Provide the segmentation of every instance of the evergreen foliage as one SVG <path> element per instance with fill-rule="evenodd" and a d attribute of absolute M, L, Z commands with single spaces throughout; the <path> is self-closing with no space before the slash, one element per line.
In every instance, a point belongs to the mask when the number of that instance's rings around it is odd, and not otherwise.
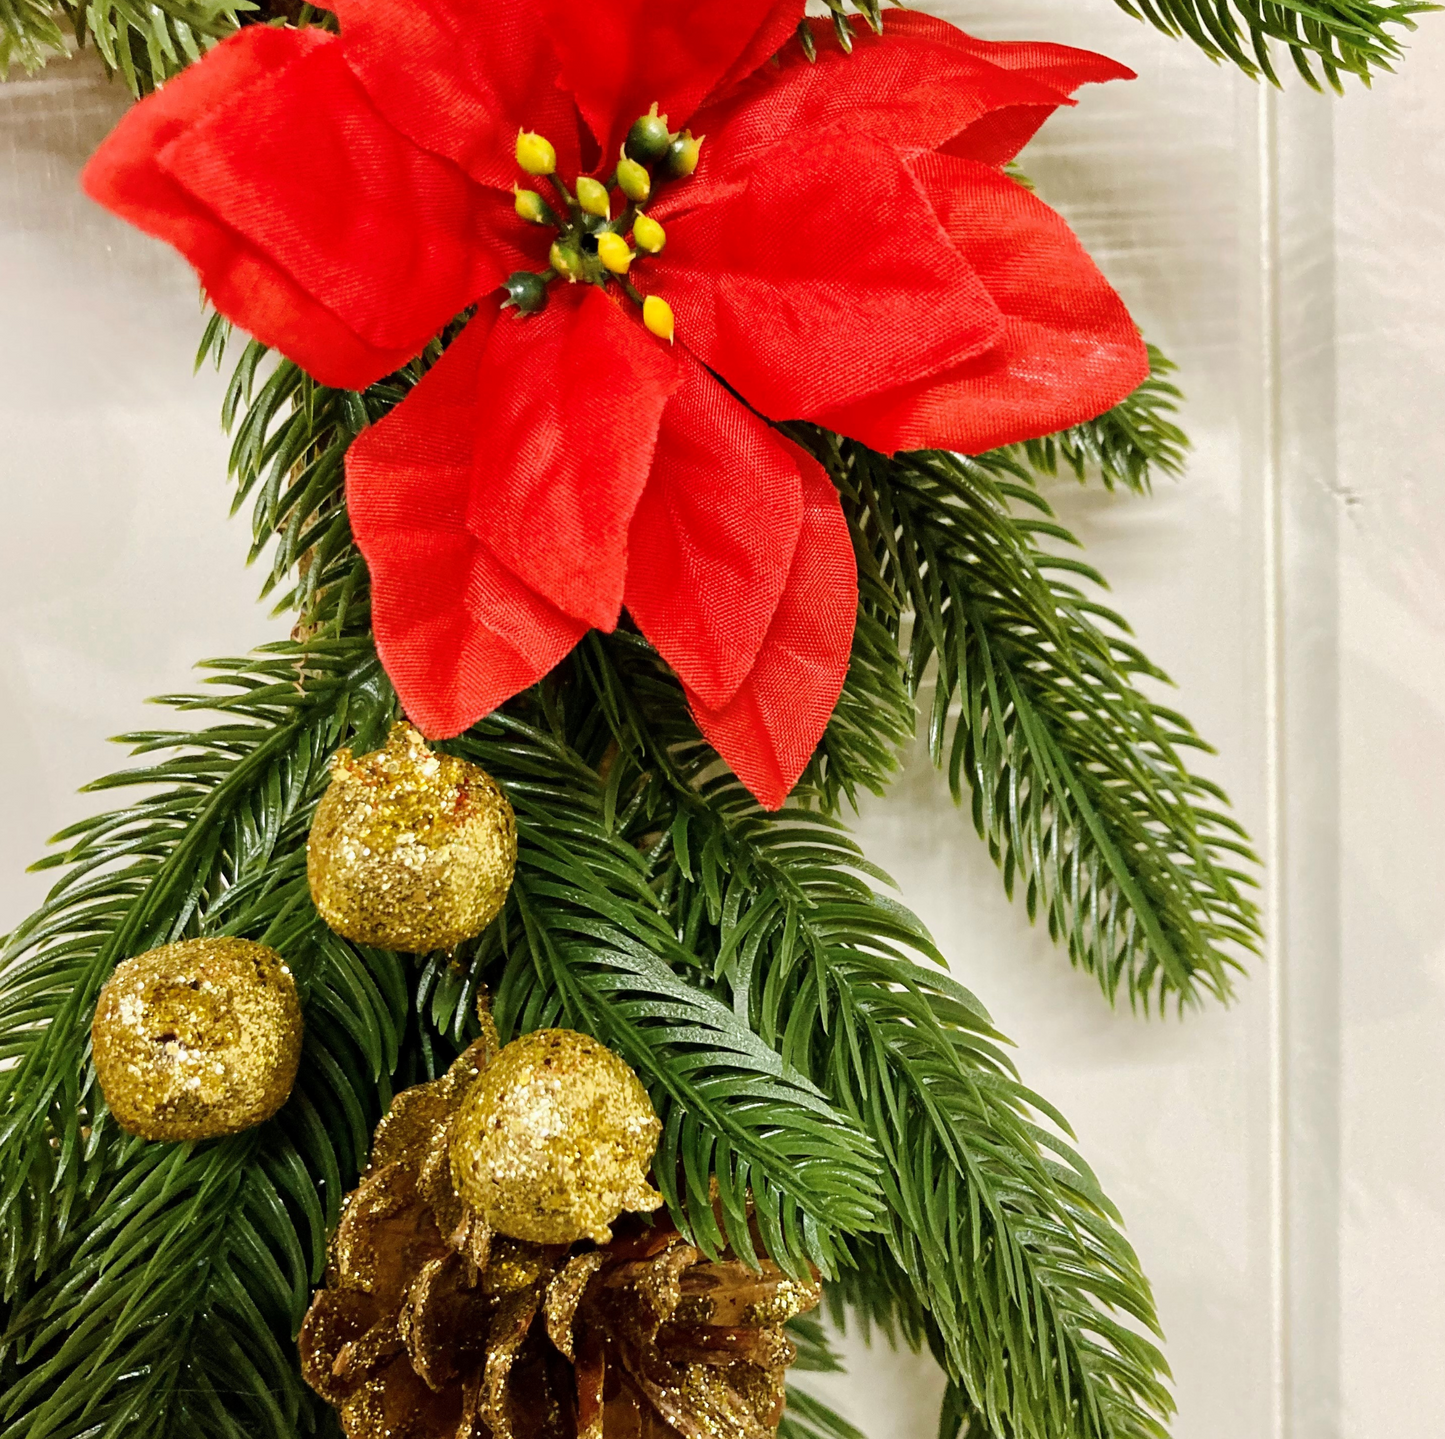
<path fill-rule="evenodd" d="M 1297 71 L 1312 88 L 1319 89 L 1321 76 L 1334 90 L 1341 90 L 1343 75 L 1350 74 L 1368 83 L 1375 70 L 1389 70 L 1404 52 L 1397 31 L 1414 29 L 1414 16 L 1439 7 L 1426 0 L 1255 0 L 1116 0 L 1122 9 L 1169 34 L 1189 38 L 1213 59 L 1234 63 L 1247 74 L 1279 83 L 1275 52 L 1279 45 L 1285 46 Z"/>
<path fill-rule="evenodd" d="M 66 29 L 80 47 L 91 41 L 110 71 L 119 74 L 134 95 L 143 95 L 196 59 L 215 41 L 234 31 L 245 16 L 258 10 L 254 0 L 87 0 L 0 0 L 0 82 L 13 64 L 34 73 L 55 53 L 67 49 Z"/>
<path fill-rule="evenodd" d="M 664 1123 L 654 1175 L 676 1222 L 705 1252 L 764 1250 L 789 1270 L 820 1269 L 832 1319 L 932 1353 L 949 1377 L 939 1439 L 1164 1439 L 1172 1405 L 1148 1281 L 1061 1114 L 1022 1083 L 990 1018 L 847 833 L 840 811 L 887 787 L 924 708 L 928 749 L 998 865 L 1004 882 L 1106 992 L 1147 1010 L 1229 995 L 1230 975 L 1259 944 L 1249 840 L 1188 754 L 1207 748 L 1185 719 L 1155 698 L 1166 677 L 1140 652 L 1040 491 L 1057 474 L 1141 493 L 1182 463 L 1169 363 L 1155 350 L 1148 382 L 1108 414 L 1055 436 L 971 459 L 932 452 L 889 458 L 806 426 L 789 428 L 827 467 L 842 493 L 859 564 L 859 619 L 844 694 L 802 785 L 782 813 L 765 815 L 697 733 L 678 682 L 635 630 L 591 636 L 548 678 L 448 745 L 502 781 L 518 813 L 518 876 L 498 922 L 454 955 L 399 956 L 346 943 L 320 923 L 305 883 L 305 836 L 335 750 L 376 748 L 398 708 L 370 640 L 367 571 L 352 541 L 342 487 L 347 446 L 405 396 L 454 336 L 463 316 L 421 356 L 362 395 L 325 388 L 254 342 L 241 346 L 225 401 L 238 508 L 248 505 L 266 593 L 297 619 L 291 640 L 214 664 L 210 694 L 163 701 L 207 721 L 124 736 L 137 764 L 91 788 L 123 795 L 119 808 L 68 828 L 40 867 L 59 871 L 52 893 L 0 950 L 0 1430 L 16 1439 L 115 1439 L 142 1429 L 164 1439 L 288 1439 L 335 1432 L 334 1415 L 301 1384 L 293 1342 L 344 1199 L 365 1163 L 373 1127 L 398 1089 L 438 1075 L 477 1031 L 477 1002 L 488 1002 L 503 1037 L 553 1023 L 594 1033 L 638 1070 Z M 199 933 L 241 935 L 278 947 L 292 964 L 306 1011 L 305 1051 L 295 1093 L 276 1119 L 244 1135 L 199 1145 L 149 1145 L 119 1131 L 94 1080 L 88 1029 L 98 990 L 120 958 Z M 1128 12 L 1273 82 L 1279 44 L 1312 86 L 1389 67 L 1419 0 L 1117 0 Z M 326 12 L 275 0 L 0 0 L 0 73 L 64 47 L 66 25 L 141 95 L 244 22 L 334 23 Z M 863 1439 L 848 1422 L 795 1386 L 783 1439 Z M 881 0 L 829 0 L 837 43 L 849 49 L 858 15 L 878 29 Z M 838 1368 L 819 1322 L 793 1323 L 803 1371 Z M 229 331 L 213 319 L 200 358 L 223 362 Z"/>
<path fill-rule="evenodd" d="M 252 504 L 258 553 L 274 539 L 266 587 L 300 615 L 295 638 L 215 667 L 220 694 L 169 702 L 220 713 L 208 728 L 127 735 L 145 761 L 96 788 L 138 787 L 140 798 L 66 832 L 44 865 L 63 870 L 49 901 L 11 937 L 0 967 L 0 1199 L 7 1319 L 0 1347 L 0 1418 L 24 1439 L 122 1435 L 140 1415 L 160 1434 L 292 1437 L 332 1423 L 296 1378 L 291 1338 L 324 1263 L 324 1240 L 394 1089 L 438 1073 L 475 1032 L 474 999 L 486 990 L 503 1035 L 556 1021 L 591 1031 L 624 1054 L 646 1081 L 665 1124 L 657 1174 L 675 1218 L 703 1248 L 751 1250 L 745 1196 L 752 1194 L 767 1252 L 788 1267 L 815 1262 L 854 1312 L 881 1323 L 902 1304 L 997 1439 L 1157 1436 L 1170 1408 L 1161 1356 L 1139 1333 L 1155 1325 L 1148 1285 L 1058 1113 L 1020 1084 L 982 1005 L 947 976 L 929 936 L 882 885 L 832 811 L 860 787 L 881 788 L 911 727 L 918 654 L 897 647 L 911 595 L 879 556 L 874 516 L 855 504 L 864 609 L 847 698 L 794 805 L 766 816 L 699 738 L 677 683 L 638 634 L 592 635 L 554 675 L 452 744 L 504 782 L 519 814 L 519 876 L 502 919 L 459 955 L 405 958 L 350 946 L 320 925 L 304 887 L 304 836 L 332 751 L 379 744 L 396 704 L 370 648 L 365 573 L 346 526 L 341 461 L 358 429 L 394 405 L 441 352 L 446 336 L 413 364 L 362 396 L 325 389 L 254 343 L 242 347 L 226 399 L 239 501 Z M 98 987 L 120 956 L 200 932 L 240 934 L 282 947 L 296 970 L 306 1006 L 307 1044 L 295 1098 L 272 1124 L 227 1141 L 178 1148 L 141 1144 L 116 1130 L 88 1068 L 88 1020 Z M 792 1411 L 793 1439 L 857 1439 L 842 1421 L 805 1396 Z M 210 325 L 201 355 L 220 361 L 228 332 Z M 996 504 L 979 532 L 1018 524 Z M 1031 554 L 1025 529 L 1005 555 Z"/>
<path fill-rule="evenodd" d="M 1257 949 L 1260 919 L 1249 896 L 1255 859 L 1218 786 L 1190 770 L 1181 751 L 1209 749 L 1182 716 L 1150 699 L 1140 685 L 1167 679 L 1132 642 L 1125 621 L 1079 586 L 1104 583 L 1095 570 L 1057 550 L 1077 543 L 1055 520 L 1019 457 L 1003 451 L 970 459 L 936 452 L 886 458 L 818 431 L 795 432 L 825 462 L 848 499 L 869 591 L 893 592 L 893 603 L 880 611 L 904 648 L 906 689 L 916 696 L 932 681 L 928 721 L 929 750 L 959 800 L 969 791 L 974 825 L 1000 867 L 1007 892 L 1021 884 L 1030 917 L 1044 913 L 1052 938 L 1066 943 L 1073 962 L 1095 973 L 1111 1000 L 1122 988 L 1135 1004 L 1194 1003 L 1202 991 L 1224 998 L 1241 955 Z M 1125 414 L 1051 441 L 1053 454 L 1084 455 L 1090 446 L 1105 456 L 1117 479 L 1144 488 L 1152 462 L 1175 463 L 1178 431 L 1159 414 L 1157 393 L 1125 404 Z M 871 697 L 884 714 L 893 698 L 891 690 Z"/>

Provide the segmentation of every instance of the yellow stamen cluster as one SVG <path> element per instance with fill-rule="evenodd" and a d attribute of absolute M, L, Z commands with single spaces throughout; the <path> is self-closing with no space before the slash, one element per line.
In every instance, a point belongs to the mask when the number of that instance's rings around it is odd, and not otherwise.
<path fill-rule="evenodd" d="M 553 227 L 559 232 L 550 247 L 547 272 L 518 271 L 507 280 L 505 306 L 515 306 L 520 314 L 533 314 L 545 307 L 549 280 L 584 281 L 604 286 L 616 281 L 630 298 L 641 305 L 644 325 L 651 333 L 672 344 L 676 322 L 670 305 L 658 296 L 642 296 L 627 277 L 636 258 L 660 254 L 668 240 L 663 226 L 641 209 L 652 199 L 657 180 L 687 179 L 698 167 L 702 138 L 685 131 L 673 134 L 656 104 L 632 125 L 613 174 L 605 181 L 594 176 L 578 176 L 571 191 L 557 175 L 557 150 L 542 134 L 519 131 L 514 156 L 526 175 L 548 178 L 557 198 L 551 202 L 535 190 L 513 186 L 516 216 L 528 224 Z M 614 216 L 612 191 L 622 193 L 621 211 Z"/>

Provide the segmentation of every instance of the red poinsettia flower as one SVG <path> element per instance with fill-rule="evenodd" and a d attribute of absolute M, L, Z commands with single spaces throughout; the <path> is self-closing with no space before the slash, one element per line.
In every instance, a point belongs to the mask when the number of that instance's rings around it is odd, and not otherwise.
<path fill-rule="evenodd" d="M 929 446 L 974 451 L 1049 432 L 1104 411 L 1143 380 L 1145 351 L 1125 309 L 1060 219 L 1000 168 L 1079 84 L 1129 75 L 1111 60 L 1051 45 L 986 44 L 922 14 L 895 14 L 845 56 L 820 21 L 815 64 L 792 37 L 804 0 L 335 0 L 341 32 L 248 27 L 132 110 L 85 171 L 90 194 L 189 257 L 218 310 L 326 383 L 360 389 L 409 360 L 456 314 L 477 306 L 465 329 L 399 408 L 355 441 L 347 461 L 350 516 L 372 574 L 377 648 L 411 719 L 433 737 L 454 734 L 547 672 L 589 627 L 614 628 L 624 607 L 682 680 L 700 728 L 764 804 L 780 805 L 815 747 L 844 681 L 857 600 L 849 531 L 828 475 L 767 421 L 811 420 L 885 451 Z M 634 200 L 607 194 L 635 121 L 653 108 L 704 140 L 699 155 L 630 183 Z M 516 193 L 520 159 L 545 172 L 548 146 L 518 149 L 519 132 L 544 136 L 556 158 L 551 200 Z"/>

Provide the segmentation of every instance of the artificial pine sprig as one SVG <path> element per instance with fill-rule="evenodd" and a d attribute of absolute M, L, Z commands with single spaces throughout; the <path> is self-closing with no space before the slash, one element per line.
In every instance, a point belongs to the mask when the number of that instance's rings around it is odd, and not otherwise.
<path fill-rule="evenodd" d="M 364 572 L 347 535 L 340 462 L 352 434 L 403 396 L 436 353 L 361 397 L 325 389 L 248 347 L 229 400 L 238 484 L 256 505 L 258 535 L 281 532 L 275 585 L 302 607 L 300 638 L 222 670 L 224 722 L 206 732 L 131 737 L 175 757 L 107 783 L 163 784 L 158 794 L 72 831 L 55 862 L 75 865 L 41 914 L 15 935 L 0 1033 L 17 1059 L 0 1135 L 7 1180 L 10 1296 L 0 1413 L 24 1435 L 116 1434 L 142 1410 L 163 1433 L 293 1435 L 317 1417 L 299 1386 L 267 1382 L 321 1266 L 325 1236 L 392 1088 L 437 1073 L 467 1038 L 472 999 L 486 985 L 504 1029 L 568 1021 L 617 1044 L 649 1081 L 667 1124 L 663 1147 L 673 1212 L 703 1246 L 746 1245 L 745 1193 L 758 1201 L 766 1247 L 785 1264 L 807 1256 L 836 1274 L 858 1304 L 879 1273 L 927 1304 L 938 1355 L 1003 1437 L 1153 1435 L 1168 1404 L 1158 1353 L 1108 1317 L 1115 1306 L 1152 1324 L 1149 1291 L 1091 1174 L 1069 1147 L 1058 1116 L 1018 1083 L 981 1005 L 949 979 L 919 922 L 876 890 L 882 881 L 833 817 L 805 807 L 766 817 L 699 738 L 679 687 L 638 635 L 593 636 L 556 675 L 456 743 L 505 782 L 517 805 L 522 848 L 517 889 L 503 920 L 455 963 L 432 956 L 412 985 L 402 960 L 349 946 L 321 928 L 305 896 L 301 848 L 324 757 L 341 742 L 378 743 L 395 703 L 370 654 Z M 48 1088 L 35 1077 L 85 1074 L 84 998 L 107 972 L 118 934 L 166 936 L 199 928 L 248 934 L 300 954 L 310 1039 L 298 1098 L 275 1126 L 161 1161 L 116 1133 L 93 1086 Z M 896 614 L 881 568 L 862 589 L 874 609 L 874 660 L 899 699 Z M 840 743 L 826 763 L 874 774 L 878 758 Z M 824 1408 L 798 1410 L 817 1434 L 842 1439 Z M 712 1180 L 724 1202 L 714 1228 Z"/>
<path fill-rule="evenodd" d="M 927 729 L 930 751 L 958 800 L 969 793 L 974 824 L 1000 868 L 1008 893 L 1021 886 L 1031 918 L 1040 914 L 1076 964 L 1094 973 L 1111 1000 L 1121 992 L 1144 1009 L 1230 993 L 1230 973 L 1259 946 L 1259 917 L 1251 897 L 1255 857 L 1219 786 L 1191 770 L 1182 755 L 1209 748 L 1181 715 L 1150 698 L 1142 687 L 1167 680 L 1131 641 L 1125 621 L 1079 586 L 1104 584 L 1096 570 L 1058 551 L 1077 542 L 1057 523 L 1018 458 L 1002 452 L 971 459 L 934 452 L 888 458 L 814 431 L 798 430 L 845 491 L 867 573 L 896 594 L 897 640 L 906 647 L 906 679 L 915 696 L 931 688 Z M 1110 461 L 1120 479 L 1146 474 L 1146 452 L 1122 453 L 1113 441 Z M 1138 421 L 1094 423 L 1125 438 Z"/>

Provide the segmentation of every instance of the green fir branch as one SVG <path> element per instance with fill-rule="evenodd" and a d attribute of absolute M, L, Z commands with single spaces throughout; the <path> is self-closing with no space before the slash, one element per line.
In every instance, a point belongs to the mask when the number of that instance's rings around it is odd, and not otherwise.
<path fill-rule="evenodd" d="M 77 46 L 92 43 L 110 73 L 119 75 L 135 97 L 141 97 L 200 57 L 217 40 L 233 32 L 248 17 L 259 13 L 255 0 L 58 0 L 0 0 L 0 82 L 14 64 L 33 74 L 53 56 L 67 50 L 66 28 Z"/>
<path fill-rule="evenodd" d="M 1000 868 L 1008 893 L 1021 886 L 1030 918 L 1044 914 L 1052 938 L 1067 945 L 1073 963 L 1092 971 L 1111 1000 L 1122 990 L 1135 1005 L 1194 1004 L 1204 993 L 1226 998 L 1243 955 L 1258 951 L 1258 908 L 1248 896 L 1256 859 L 1219 786 L 1191 771 L 1183 754 L 1208 748 L 1182 716 L 1150 699 L 1140 686 L 1167 680 L 1131 641 L 1125 621 L 1078 585 L 1102 586 L 1102 578 L 1084 563 L 1044 547 L 1077 543 L 1056 521 L 1019 462 L 1003 452 L 974 460 L 930 451 L 891 459 L 817 433 L 798 432 L 834 473 L 874 567 L 899 595 L 898 612 L 912 611 L 906 674 L 914 694 L 934 680 L 928 723 L 930 751 L 959 800 L 968 789 L 974 824 Z"/>
<path fill-rule="evenodd" d="M 942 959 L 918 920 L 876 888 L 887 879 L 866 861 L 836 818 L 798 805 L 766 816 L 696 736 L 680 691 L 639 638 L 621 635 L 584 646 L 585 671 L 616 737 L 619 796 L 641 802 L 662 783 L 679 811 L 654 851 L 660 890 L 672 906 L 675 925 L 711 963 L 721 990 L 762 1039 L 856 1121 L 878 1146 L 889 1219 L 885 1239 L 849 1241 L 851 1256 L 886 1253 L 938 1328 L 941 1357 L 1003 1439 L 1160 1439 L 1171 1406 L 1162 1356 L 1140 1331 L 1158 1331 L 1150 1290 L 1095 1178 L 1071 1146 L 1063 1117 L 1018 1081 L 985 1010 L 941 970 Z"/>
<path fill-rule="evenodd" d="M 0 987 L 0 1046 L 17 1062 L 0 1093 L 0 1174 L 10 1311 L 0 1361 L 0 1413 L 28 1439 L 119 1435 L 142 1408 L 163 1433 L 290 1435 L 316 1413 L 291 1372 L 273 1374 L 320 1270 L 325 1232 L 364 1158 L 371 1126 L 395 1086 L 437 1073 L 467 1038 L 474 1000 L 486 988 L 508 1032 L 561 1021 L 589 1029 L 621 1050 L 649 1083 L 666 1126 L 657 1173 L 675 1213 L 705 1248 L 747 1247 L 750 1190 L 767 1252 L 786 1265 L 809 1259 L 843 1276 L 866 1255 L 884 1255 L 935 1317 L 942 1360 L 1006 1438 L 1127 1439 L 1154 1434 L 1167 1404 L 1157 1352 L 1110 1316 L 1152 1324 L 1149 1290 L 1056 1113 L 1018 1084 L 982 1006 L 947 978 L 923 926 L 892 899 L 837 819 L 800 799 L 780 816 L 765 816 L 695 731 L 680 687 L 639 635 L 591 636 L 555 674 L 455 743 L 501 780 L 516 801 L 521 842 L 517 887 L 501 921 L 454 959 L 425 958 L 413 992 L 397 957 L 352 950 L 320 927 L 304 889 L 304 831 L 328 755 L 339 743 L 378 744 L 395 704 L 369 649 L 365 576 L 345 519 L 341 460 L 352 435 L 403 396 L 433 355 L 361 397 L 326 390 L 247 346 L 228 405 L 236 482 L 255 509 L 258 550 L 276 544 L 267 585 L 303 612 L 297 639 L 221 671 L 223 722 L 189 736 L 163 732 L 130 737 L 146 751 L 171 755 L 102 786 L 143 785 L 140 801 L 70 831 L 54 864 L 71 866 L 41 913 L 17 932 Z M 302 953 L 308 1059 L 295 1101 L 256 1134 L 184 1151 L 140 1144 L 118 1134 L 94 1087 L 85 1034 L 96 989 L 116 960 L 152 943 L 194 932 L 245 933 Z M 912 703 L 895 638 L 908 597 L 865 521 L 857 529 L 870 625 L 855 648 L 853 711 L 814 767 L 822 798 L 877 779 L 887 751 L 863 743 L 868 696 L 883 688 L 901 734 Z M 828 1418 L 794 1413 L 828 1439 Z"/>
<path fill-rule="evenodd" d="M 1338 92 L 1345 74 L 1353 75 L 1368 84 L 1376 71 L 1389 71 L 1404 53 L 1398 31 L 1415 29 L 1415 16 L 1440 7 L 1425 0 L 1257 0 L 1115 0 L 1125 12 L 1175 37 L 1188 38 L 1213 59 L 1233 63 L 1247 74 L 1279 84 L 1274 52 L 1279 45 L 1286 47 L 1297 71 L 1312 88 L 1319 89 L 1321 79 Z"/>
<path fill-rule="evenodd" d="M 4 80 L 13 66 L 21 66 L 29 73 L 35 73 L 52 54 L 62 52 L 65 47 L 65 39 L 53 0 L 0 0 L 0 81 Z"/>

